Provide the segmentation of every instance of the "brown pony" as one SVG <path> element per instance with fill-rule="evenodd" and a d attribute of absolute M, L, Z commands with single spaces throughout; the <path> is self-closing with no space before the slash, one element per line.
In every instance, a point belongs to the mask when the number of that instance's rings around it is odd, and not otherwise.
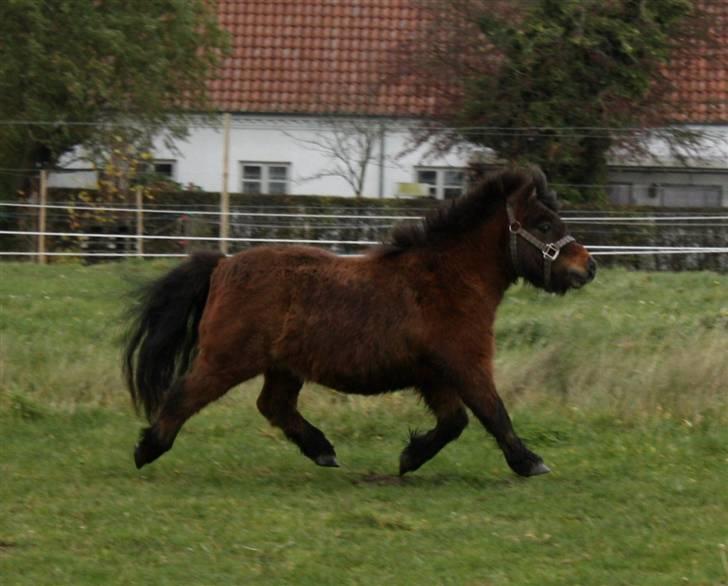
<path fill-rule="evenodd" d="M 437 425 L 427 433 L 413 435 L 400 457 L 400 474 L 416 470 L 461 434 L 468 421 L 466 406 L 495 438 L 511 468 L 523 477 L 550 472 L 548 467 L 518 437 L 493 382 L 493 327 L 497 308 L 509 286 L 520 276 L 537 287 L 559 294 L 593 280 L 597 266 L 584 247 L 568 237 L 542 173 L 534 169 L 508 170 L 492 175 L 466 195 L 435 210 L 422 223 L 397 225 L 388 244 L 375 247 L 360 257 L 341 257 L 320 249 L 300 246 L 259 246 L 227 258 L 218 253 L 198 253 L 144 289 L 125 352 L 125 376 L 136 407 L 142 406 L 151 426 L 144 429 L 134 455 L 138 469 L 168 452 L 185 420 L 238 384 L 263 373 L 264 385 L 256 403 L 261 413 L 319 466 L 337 466 L 334 448 L 326 436 L 299 413 L 296 402 L 304 381 L 314 381 L 345 393 L 372 395 L 414 386 L 434 415 Z"/>

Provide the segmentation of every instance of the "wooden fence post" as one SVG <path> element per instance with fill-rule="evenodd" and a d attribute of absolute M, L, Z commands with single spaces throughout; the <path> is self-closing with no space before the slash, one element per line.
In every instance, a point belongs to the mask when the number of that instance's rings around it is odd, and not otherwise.
<path fill-rule="evenodd" d="M 38 262 L 45 265 L 47 261 L 46 252 L 46 242 L 45 237 L 47 222 L 46 218 L 47 194 L 48 182 L 47 171 L 44 169 L 40 171 L 39 198 L 38 227 Z"/>
<path fill-rule="evenodd" d="M 379 129 L 379 161 L 378 159 L 379 166 L 378 197 L 383 199 L 385 188 L 385 171 L 386 149 L 386 132 L 384 123 L 382 122 Z"/>
<path fill-rule="evenodd" d="M 137 256 L 143 259 L 144 253 L 144 240 L 143 235 L 144 235 L 143 212 L 143 187 L 138 185 L 135 189 L 136 203 L 136 216 Z"/>
<path fill-rule="evenodd" d="M 228 189 L 229 167 L 230 130 L 231 118 L 230 113 L 225 113 L 224 118 L 223 170 L 221 197 L 220 206 L 220 243 L 219 250 L 224 254 L 228 254 L 229 222 L 229 193 Z"/>

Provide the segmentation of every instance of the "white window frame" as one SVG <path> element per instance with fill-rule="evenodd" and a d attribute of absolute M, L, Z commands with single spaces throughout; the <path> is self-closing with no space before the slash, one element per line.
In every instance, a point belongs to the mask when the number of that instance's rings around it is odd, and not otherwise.
<path fill-rule="evenodd" d="M 423 184 L 428 186 L 429 195 L 439 199 L 445 199 L 445 193 L 446 189 L 458 188 L 461 194 L 465 193 L 467 189 L 467 169 L 463 167 L 442 167 L 418 166 L 414 168 L 415 182 Z M 462 173 L 463 179 L 462 184 L 457 185 L 446 183 L 445 179 L 448 172 L 453 172 Z M 433 172 L 437 175 L 435 184 L 420 181 L 420 172 Z"/>
<path fill-rule="evenodd" d="M 286 195 L 290 194 L 291 175 L 291 163 L 287 162 L 242 161 L 240 161 L 240 183 L 241 193 L 251 193 L 245 189 L 245 183 L 260 183 L 260 191 L 256 194 L 271 195 Z M 245 167 L 260 167 L 261 171 L 260 179 L 251 179 L 245 177 Z M 281 180 L 276 178 L 271 178 L 271 168 L 280 167 L 285 168 L 286 172 L 285 180 Z M 285 185 L 283 192 L 278 191 L 272 192 L 270 187 L 272 183 L 284 183 Z"/>

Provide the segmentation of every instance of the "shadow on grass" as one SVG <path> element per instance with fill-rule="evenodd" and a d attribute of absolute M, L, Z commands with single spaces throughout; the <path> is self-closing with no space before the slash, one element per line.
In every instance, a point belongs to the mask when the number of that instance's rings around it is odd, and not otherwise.
<path fill-rule="evenodd" d="M 284 491 L 291 494 L 299 493 L 304 494 L 319 490 L 332 494 L 352 492 L 352 490 L 370 492 L 394 492 L 426 491 L 453 488 L 480 491 L 502 490 L 516 487 L 527 480 L 512 475 L 506 469 L 499 477 L 488 476 L 487 472 L 464 473 L 459 471 L 430 473 L 420 472 L 402 477 L 392 474 L 351 469 L 322 470 L 316 467 L 306 468 L 305 461 L 300 467 L 247 466 L 196 464 L 172 464 L 146 468 L 138 473 L 131 465 L 127 470 L 118 468 L 115 472 L 107 468 L 101 474 L 105 477 L 123 477 L 146 484 L 193 486 L 199 488 L 226 490 L 237 486 L 240 491 L 263 492 L 273 492 Z"/>
<path fill-rule="evenodd" d="M 518 478 L 509 476 L 506 470 L 503 477 L 488 477 L 485 473 L 479 474 L 471 474 L 454 471 L 448 472 L 429 473 L 425 472 L 407 475 L 403 477 L 392 475 L 371 473 L 365 474 L 356 474 L 351 478 L 351 482 L 359 486 L 390 486 L 415 489 L 429 489 L 454 486 L 474 488 L 479 490 L 500 489 L 510 486 L 518 482 Z"/>

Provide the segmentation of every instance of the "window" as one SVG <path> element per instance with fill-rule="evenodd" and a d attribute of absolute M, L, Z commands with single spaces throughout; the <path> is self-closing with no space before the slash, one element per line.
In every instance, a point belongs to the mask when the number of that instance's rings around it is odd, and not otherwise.
<path fill-rule="evenodd" d="M 267 163 L 247 162 L 242 164 L 242 192 L 246 194 L 288 194 L 289 171 L 291 166 L 287 163 Z"/>
<path fill-rule="evenodd" d="M 610 202 L 617 205 L 642 205 L 672 207 L 696 207 L 700 208 L 721 207 L 723 203 L 723 189 L 721 185 L 671 184 L 659 183 L 654 181 L 649 183 L 644 182 L 628 183 L 609 183 L 607 187 Z"/>
<path fill-rule="evenodd" d="M 176 160 L 158 159 L 151 160 L 153 161 L 143 162 L 140 166 L 139 171 L 141 175 L 145 175 L 154 180 L 161 180 L 159 179 L 174 181 L 176 176 Z"/>
<path fill-rule="evenodd" d="M 625 183 L 609 183 L 607 187 L 607 191 L 610 202 L 616 205 L 628 205 L 633 204 L 632 191 L 632 185 Z"/>
<path fill-rule="evenodd" d="M 661 185 L 662 205 L 666 207 L 720 207 L 722 203 L 722 189 L 720 185 L 665 185 Z"/>
<path fill-rule="evenodd" d="M 430 196 L 440 199 L 448 199 L 456 197 L 462 194 L 465 190 L 466 178 L 465 170 L 460 168 L 416 168 L 416 182 L 427 185 Z"/>
<path fill-rule="evenodd" d="M 176 173 L 176 161 L 172 160 L 154 160 L 152 164 L 152 170 L 155 175 L 162 176 L 170 180 L 174 180 Z"/>

